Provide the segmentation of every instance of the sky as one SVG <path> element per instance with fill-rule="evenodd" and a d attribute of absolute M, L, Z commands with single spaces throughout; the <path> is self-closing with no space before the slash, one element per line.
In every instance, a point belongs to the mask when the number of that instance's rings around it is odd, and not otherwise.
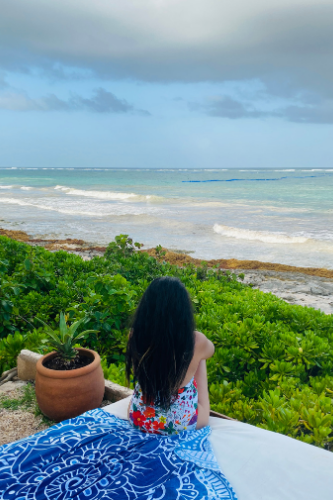
<path fill-rule="evenodd" d="M 0 167 L 163 168 L 333 168 L 333 0 L 156 0 L 58 0 L 52 3 L 41 0 L 0 0 Z"/>

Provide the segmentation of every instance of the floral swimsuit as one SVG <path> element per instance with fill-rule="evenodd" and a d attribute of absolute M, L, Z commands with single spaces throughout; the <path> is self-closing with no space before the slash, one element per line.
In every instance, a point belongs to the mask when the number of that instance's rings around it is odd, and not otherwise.
<path fill-rule="evenodd" d="M 198 416 L 198 394 L 196 381 L 193 377 L 189 383 L 178 390 L 178 395 L 173 398 L 170 408 L 166 411 L 156 406 L 149 406 L 144 403 L 141 388 L 137 383 L 131 400 L 129 416 L 130 421 L 135 428 L 145 432 L 159 434 L 177 434 L 182 431 L 187 430 L 195 430 Z"/>

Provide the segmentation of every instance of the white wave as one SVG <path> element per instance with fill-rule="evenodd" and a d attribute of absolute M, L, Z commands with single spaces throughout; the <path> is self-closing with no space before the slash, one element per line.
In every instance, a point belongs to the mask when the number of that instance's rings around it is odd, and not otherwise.
<path fill-rule="evenodd" d="M 22 206 L 28 206 L 45 209 L 48 210 L 53 210 L 53 208 L 47 205 L 43 205 L 35 203 L 31 203 L 26 201 L 15 198 L 0 198 L 0 202 L 3 203 L 10 204 L 14 204 Z"/>
<path fill-rule="evenodd" d="M 316 168 L 314 169 L 309 169 L 303 170 L 301 171 L 316 172 L 332 172 L 333 170 L 333 169 L 328 169 Z"/>
<path fill-rule="evenodd" d="M 53 189 L 63 191 L 67 195 L 81 196 L 86 197 L 94 198 L 103 200 L 107 200 L 118 201 L 116 200 L 124 201 L 128 200 L 137 201 L 158 201 L 164 198 L 154 195 L 141 195 L 133 193 L 116 192 L 106 191 L 85 190 L 77 189 L 59 185 L 58 185 Z"/>
<path fill-rule="evenodd" d="M 244 229 L 215 224 L 213 228 L 215 232 L 224 236 L 232 238 L 248 240 L 256 240 L 261 241 L 266 243 L 289 244 L 301 244 L 307 242 L 309 238 L 301 236 L 289 236 L 285 234 L 276 232 L 258 231 Z"/>
<path fill-rule="evenodd" d="M 11 189 L 15 187 L 19 187 L 19 186 L 7 185 L 0 185 L 0 189 Z M 33 189 L 33 188 L 25 186 L 20 186 L 20 188 L 22 190 L 29 190 Z"/>
<path fill-rule="evenodd" d="M 99 199 L 120 200 L 124 200 L 138 196 L 133 193 L 124 193 L 104 191 L 99 191 L 85 190 L 77 189 L 59 185 L 58 185 L 53 189 L 58 190 L 65 192 L 68 195 L 82 196 L 95 198 Z"/>
<path fill-rule="evenodd" d="M 115 216 L 138 215 L 163 215 L 169 212 L 167 209 L 161 208 L 157 208 L 145 205 L 107 204 L 80 202 L 76 202 L 64 203 L 63 200 L 56 199 L 50 200 L 45 198 L 38 202 L 15 198 L 0 197 L 0 202 L 2 203 L 29 207 L 56 212 L 64 214 L 73 215 L 100 216 L 99 217 Z"/>

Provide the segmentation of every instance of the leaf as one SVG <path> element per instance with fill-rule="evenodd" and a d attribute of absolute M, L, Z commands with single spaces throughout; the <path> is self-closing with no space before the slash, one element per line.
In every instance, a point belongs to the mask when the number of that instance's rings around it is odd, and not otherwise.
<path fill-rule="evenodd" d="M 65 341 L 65 339 L 68 329 L 66 322 L 65 316 L 63 312 L 61 312 L 60 315 L 60 321 L 59 325 L 60 331 L 60 335 L 63 341 Z"/>
<path fill-rule="evenodd" d="M 24 262 L 24 266 L 27 271 L 31 271 L 32 267 L 32 264 L 30 260 L 28 259 L 27 258 Z"/>
<path fill-rule="evenodd" d="M 95 282 L 96 281 L 96 277 L 95 276 L 91 276 L 87 278 L 86 283 L 88 285 Z"/>
<path fill-rule="evenodd" d="M 81 319 L 75 322 L 70 326 L 68 331 L 70 336 L 73 336 L 80 325 L 85 322 L 86 318 L 81 318 Z"/>
<path fill-rule="evenodd" d="M 61 345 L 61 341 L 58 336 L 57 336 L 55 332 L 49 330 L 45 332 L 48 337 L 52 339 L 52 341 L 58 345 Z"/>
<path fill-rule="evenodd" d="M 81 333 L 78 333 L 71 338 L 71 340 L 72 344 L 74 340 L 76 341 L 87 336 L 88 336 L 89 333 L 94 333 L 98 331 L 96 330 L 87 330 Z"/>

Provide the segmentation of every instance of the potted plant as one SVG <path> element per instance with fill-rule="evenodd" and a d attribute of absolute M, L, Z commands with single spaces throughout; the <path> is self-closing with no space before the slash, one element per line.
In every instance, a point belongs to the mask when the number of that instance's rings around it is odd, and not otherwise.
<path fill-rule="evenodd" d="M 98 407 L 102 403 L 104 392 L 104 379 L 100 357 L 95 351 L 87 349 L 74 347 L 78 340 L 84 338 L 94 330 L 89 330 L 79 333 L 78 329 L 84 319 L 74 322 L 71 326 L 67 326 L 65 315 L 60 312 L 60 319 L 59 330 L 53 330 L 43 322 L 48 338 L 47 342 L 55 350 L 39 359 L 36 366 L 36 395 L 38 404 L 41 410 L 46 416 L 55 421 L 59 421 L 78 416 L 84 412 Z"/>

